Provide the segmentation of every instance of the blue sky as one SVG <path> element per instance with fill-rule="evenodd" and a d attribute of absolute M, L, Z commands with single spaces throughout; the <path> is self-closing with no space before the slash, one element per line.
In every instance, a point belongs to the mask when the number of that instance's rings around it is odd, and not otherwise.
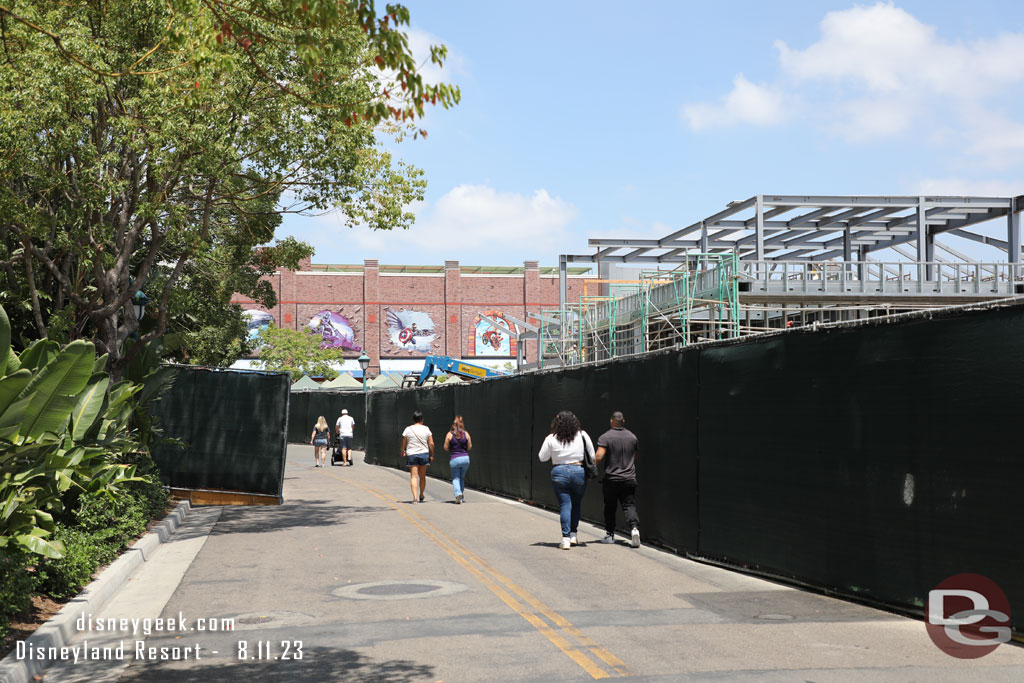
<path fill-rule="evenodd" d="M 587 237 L 659 237 L 720 210 L 730 201 L 760 194 L 896 194 L 1015 195 L 1024 193 L 1024 19 L 1016 2 L 946 2 L 858 3 L 842 2 L 607 2 L 603 0 L 513 3 L 409 0 L 412 45 L 422 54 L 427 43 L 445 43 L 451 55 L 441 75 L 431 68 L 425 76 L 459 84 L 463 102 L 453 110 L 431 110 L 423 124 L 430 136 L 394 146 L 396 156 L 425 170 L 430 187 L 411 230 L 382 233 L 344 227 L 336 216 L 288 217 L 277 235 L 292 234 L 315 245 L 317 263 L 360 263 L 367 257 L 394 264 L 440 264 L 451 258 L 468 265 L 520 265 L 525 258 L 556 266 L 558 253 L 589 253 Z M 979 258 L 995 260 L 995 252 L 952 239 L 953 244 Z"/>

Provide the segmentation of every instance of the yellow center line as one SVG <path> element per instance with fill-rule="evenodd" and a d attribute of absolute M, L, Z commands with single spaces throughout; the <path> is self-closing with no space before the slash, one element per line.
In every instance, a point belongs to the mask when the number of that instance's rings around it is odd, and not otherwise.
<path fill-rule="evenodd" d="M 513 582 L 455 540 L 449 539 L 450 542 L 470 559 L 482 567 L 510 590 L 536 609 L 611 667 L 620 675 L 627 676 L 632 674 L 624 663 L 612 653 L 577 629 L 573 624 Z"/>
<path fill-rule="evenodd" d="M 367 485 L 324 471 L 323 474 L 360 488 L 379 499 L 398 512 L 482 583 L 487 588 L 595 679 L 613 677 L 598 662 L 588 657 L 586 652 L 571 644 L 565 636 L 538 616 L 535 611 L 543 615 L 559 629 L 579 642 L 585 649 L 611 667 L 615 675 L 624 676 L 630 673 L 623 662 L 598 644 L 583 634 L 566 619 L 496 570 L 417 513 L 406 509 L 394 499 Z"/>

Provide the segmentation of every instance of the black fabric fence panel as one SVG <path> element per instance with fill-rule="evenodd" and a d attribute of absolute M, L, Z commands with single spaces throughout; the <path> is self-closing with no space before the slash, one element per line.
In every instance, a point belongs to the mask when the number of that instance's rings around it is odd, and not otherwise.
<path fill-rule="evenodd" d="M 616 410 L 624 412 L 627 427 L 636 434 L 639 441 L 637 508 L 644 537 L 676 550 L 697 550 L 697 352 L 689 351 L 682 353 L 674 352 L 551 373 L 536 373 L 534 390 L 532 464 L 535 501 L 555 510 L 557 506 L 550 480 L 551 463 L 540 463 L 536 456 L 557 411 L 568 410 L 575 414 L 596 445 L 601 435 L 610 428 L 609 415 Z M 584 499 L 583 517 L 603 525 L 603 500 L 601 483 L 589 481 Z M 620 529 L 624 520 L 620 510 L 617 519 Z"/>
<path fill-rule="evenodd" d="M 289 442 L 309 444 L 318 416 L 324 416 L 330 427 L 333 440 L 336 421 L 340 417 L 342 409 L 346 409 L 356 422 L 353 432 L 353 449 L 364 450 L 367 442 L 367 432 L 365 415 L 366 395 L 360 391 L 345 391 L 312 390 L 292 392 L 289 414 Z"/>
<path fill-rule="evenodd" d="M 289 396 L 289 377 L 287 373 L 270 373 L 176 366 L 174 383 L 152 411 L 166 437 L 177 439 L 185 445 L 159 444 L 153 450 L 153 457 L 166 484 L 177 488 L 226 490 L 281 496 L 283 481 Z"/>
<path fill-rule="evenodd" d="M 970 572 L 983 574 L 1000 585 L 1010 599 L 1015 629 L 1024 624 L 1024 559 L 1011 506 L 1019 497 L 1024 476 L 1018 416 L 1024 395 L 1024 366 L 1019 357 L 1024 335 L 1024 306 L 833 330 L 779 335 L 770 339 L 703 350 L 700 360 L 700 553 L 753 567 L 849 595 L 910 608 L 921 608 L 931 587 L 955 573 Z"/>
<path fill-rule="evenodd" d="M 315 417 L 311 423 L 308 418 L 310 398 L 310 392 L 300 391 L 290 392 L 288 423 L 288 443 L 308 443 Z"/>
<path fill-rule="evenodd" d="M 1015 542 L 1016 523 L 1010 512 L 1024 482 L 1017 413 L 1024 397 L 1024 365 L 1019 356 L 1024 330 L 1024 304 L 946 310 L 879 322 L 792 331 L 765 337 L 690 348 L 562 371 L 549 371 L 452 387 L 374 392 L 369 396 L 367 453 L 371 462 L 400 467 L 400 435 L 415 408 L 423 410 L 439 446 L 431 475 L 448 476 L 447 455 L 440 447 L 453 414 L 462 413 L 475 442 L 467 484 L 555 508 L 549 465 L 535 457 L 557 411 L 572 410 L 595 440 L 607 429 L 610 411 L 622 410 L 640 441 L 638 505 L 643 538 L 675 550 L 796 580 L 831 592 L 919 611 L 930 589 L 953 573 L 981 573 L 1000 585 L 1010 600 L 1015 630 L 1024 622 L 1024 552 Z M 600 483 L 590 481 L 584 503 L 584 518 L 602 522 Z"/>
<path fill-rule="evenodd" d="M 454 388 L 455 412 L 462 415 L 474 443 L 470 456 L 470 468 L 465 478 L 469 487 L 496 492 L 526 500 L 533 499 L 532 461 L 536 459 L 536 452 L 533 448 L 533 420 L 529 407 L 533 400 L 534 378 L 530 375 L 517 377 L 497 379 L 477 384 L 459 385 Z M 449 459 L 446 452 L 443 459 Z"/>
<path fill-rule="evenodd" d="M 404 460 L 401 456 L 401 435 L 405 428 L 412 423 L 412 414 L 416 409 L 424 413 L 424 424 L 430 428 L 435 438 L 435 460 L 428 471 L 431 476 L 448 476 L 447 456 L 441 446 L 454 414 L 455 385 L 446 387 L 442 386 L 435 388 L 405 389 L 374 391 L 368 392 L 366 462 L 394 467 L 404 467 Z"/>

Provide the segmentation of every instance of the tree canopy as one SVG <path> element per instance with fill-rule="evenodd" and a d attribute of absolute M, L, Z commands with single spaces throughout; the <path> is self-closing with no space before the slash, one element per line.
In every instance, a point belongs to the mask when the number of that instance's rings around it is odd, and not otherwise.
<path fill-rule="evenodd" d="M 405 7 L 389 4 L 380 14 L 371 0 L 320 1 L 316 0 L 127 0 L 98 3 L 91 0 L 0 3 L 0 280 L 0 303 L 8 308 L 16 338 L 93 339 L 116 375 L 128 359 L 121 356 L 125 339 L 138 331 L 143 342 L 176 329 L 187 346 L 215 336 L 219 319 L 237 328 L 239 311 L 228 303 L 236 291 L 272 307 L 275 295 L 261 277 L 310 255 L 311 247 L 289 239 L 269 246 L 283 213 L 339 210 L 349 225 L 361 223 L 376 229 L 407 228 L 413 217 L 403 207 L 423 194 L 422 172 L 393 159 L 377 142 L 380 132 L 427 134 L 416 125 L 426 105 L 452 106 L 460 99 L 457 87 L 423 83 L 402 28 L 411 18 Z M 141 331 L 129 299 L 140 290 L 151 300 Z M 444 46 L 433 46 L 430 59 L 439 65 L 446 56 Z"/>
<path fill-rule="evenodd" d="M 266 370 L 289 371 L 296 380 L 303 375 L 318 376 L 333 380 L 340 373 L 332 366 L 344 362 L 344 353 L 340 348 L 323 348 L 323 338 L 305 329 L 295 330 L 271 326 L 261 330 L 257 338 L 259 349 L 259 356 L 254 365 Z"/>

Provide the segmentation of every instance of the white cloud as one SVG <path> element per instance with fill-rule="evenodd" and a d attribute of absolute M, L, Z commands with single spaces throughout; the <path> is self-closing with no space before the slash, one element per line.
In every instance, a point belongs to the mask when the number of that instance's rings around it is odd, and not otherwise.
<path fill-rule="evenodd" d="M 694 131 L 700 131 L 712 128 L 737 124 L 748 124 L 761 126 L 778 124 L 786 119 L 781 91 L 776 88 L 750 83 L 741 72 L 734 78 L 732 91 L 725 96 L 719 103 L 700 103 L 683 106 L 682 115 Z"/>
<path fill-rule="evenodd" d="M 510 192 L 503 193 L 485 185 L 459 185 L 444 195 L 422 221 L 417 221 L 417 240 L 422 244 L 436 243 L 440 240 L 452 240 L 468 248 L 487 247 L 493 249 L 529 243 L 560 241 L 565 237 L 567 227 L 578 215 L 575 207 L 557 197 L 553 197 L 544 189 L 535 190 L 531 196 Z"/>
<path fill-rule="evenodd" d="M 460 185 L 449 191 L 433 204 L 419 203 L 408 208 L 416 214 L 416 221 L 409 231 L 377 232 L 361 227 L 343 231 L 337 217 L 330 215 L 318 219 L 325 232 L 334 232 L 336 237 L 318 236 L 327 243 L 344 243 L 347 254 L 358 254 L 360 258 L 379 258 L 383 262 L 405 262 L 440 263 L 447 259 L 457 259 L 466 264 L 504 264 L 539 258 L 550 259 L 552 254 L 586 252 L 585 242 L 569 228 L 578 215 L 576 206 L 540 188 L 528 195 L 514 192 L 501 192 L 487 185 Z M 325 258 L 338 260 L 325 249 Z"/>
<path fill-rule="evenodd" d="M 1004 34 L 987 41 L 978 41 L 972 44 L 942 41 L 934 28 L 923 23 L 905 11 L 891 4 L 879 3 L 869 7 L 860 6 L 845 10 L 829 12 L 822 21 L 820 40 L 803 50 L 790 49 L 783 41 L 776 41 L 781 66 L 786 74 L 798 82 L 811 80 L 844 81 L 877 94 L 910 91 L 965 99 L 987 94 L 1024 78 L 1024 34 Z"/>
<path fill-rule="evenodd" d="M 405 32 L 407 36 L 411 53 L 420 67 L 419 72 L 425 83 L 432 84 L 443 82 L 452 83 L 458 75 L 467 75 L 467 65 L 465 57 L 444 40 L 424 30 L 409 27 Z M 430 60 L 430 45 L 446 45 L 449 54 L 440 68 Z"/>
<path fill-rule="evenodd" d="M 723 125 L 774 125 L 798 119 L 852 142 L 875 141 L 910 134 L 992 168 L 1020 163 L 1024 149 L 1024 124 L 1012 116 L 999 113 L 999 107 L 1012 106 L 1024 77 L 1024 33 L 1002 33 L 969 42 L 943 38 L 935 28 L 892 3 L 881 3 L 828 12 L 821 21 L 818 40 L 801 49 L 776 40 L 780 72 L 775 83 L 751 84 L 740 75 L 735 79 L 733 89 L 720 103 L 701 103 L 684 106 L 684 117 L 695 132 Z M 782 104 L 795 101 L 815 103 L 798 111 Z M 759 118 L 749 112 L 765 112 Z"/>
<path fill-rule="evenodd" d="M 936 196 L 969 196 L 1002 197 L 1016 196 L 1024 194 L 1024 178 L 1015 180 L 1009 179 L 994 179 L 982 180 L 958 178 L 932 178 L 919 181 L 914 189 L 914 194 Z"/>

